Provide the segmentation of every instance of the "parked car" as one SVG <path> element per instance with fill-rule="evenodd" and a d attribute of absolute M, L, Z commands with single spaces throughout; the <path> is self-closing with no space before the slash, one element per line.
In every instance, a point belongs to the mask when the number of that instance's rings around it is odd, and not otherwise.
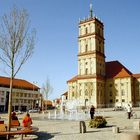
<path fill-rule="evenodd" d="M 36 109 L 31 109 L 27 112 L 32 113 L 37 113 L 39 111 Z"/>
<path fill-rule="evenodd" d="M 125 110 L 125 108 L 121 106 L 117 106 L 113 108 L 113 111 L 121 111 Z"/>
<path fill-rule="evenodd" d="M 19 110 L 15 110 L 17 111 L 13 111 L 18 115 L 19 114 L 23 114 L 23 112 Z"/>

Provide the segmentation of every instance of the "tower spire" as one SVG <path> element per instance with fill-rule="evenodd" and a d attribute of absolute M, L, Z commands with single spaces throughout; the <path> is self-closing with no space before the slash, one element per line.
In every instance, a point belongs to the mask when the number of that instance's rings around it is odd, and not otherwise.
<path fill-rule="evenodd" d="M 93 16 L 92 4 L 92 0 L 90 0 L 90 18 L 94 17 Z"/>

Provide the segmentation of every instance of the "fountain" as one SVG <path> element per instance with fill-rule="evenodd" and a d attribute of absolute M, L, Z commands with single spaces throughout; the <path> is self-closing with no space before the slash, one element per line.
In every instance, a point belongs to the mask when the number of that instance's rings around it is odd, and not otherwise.
<path fill-rule="evenodd" d="M 48 115 L 48 119 L 54 119 L 58 120 L 56 119 L 67 120 L 84 120 L 89 119 L 89 113 L 86 114 L 84 111 L 78 109 L 79 103 L 80 103 L 79 100 L 74 100 L 66 102 L 65 102 L 62 100 L 60 107 L 60 108 L 59 110 L 55 109 L 54 111 L 50 113 L 49 111 Z"/>

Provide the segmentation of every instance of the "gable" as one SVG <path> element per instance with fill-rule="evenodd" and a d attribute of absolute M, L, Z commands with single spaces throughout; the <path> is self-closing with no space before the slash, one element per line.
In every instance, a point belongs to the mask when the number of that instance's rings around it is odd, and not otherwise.
<path fill-rule="evenodd" d="M 109 61 L 111 62 L 106 62 L 106 78 L 119 78 L 128 77 L 132 76 L 132 73 L 124 66 L 118 61 Z"/>

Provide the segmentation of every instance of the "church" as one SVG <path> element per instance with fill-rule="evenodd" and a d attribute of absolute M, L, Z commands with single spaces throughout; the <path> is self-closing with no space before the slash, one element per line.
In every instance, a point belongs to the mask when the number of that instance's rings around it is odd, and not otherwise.
<path fill-rule="evenodd" d="M 87 107 L 93 105 L 98 108 L 105 107 L 124 106 L 124 108 L 127 104 L 131 104 L 133 106 L 140 106 L 140 74 L 134 74 L 127 69 L 121 62 L 117 61 L 112 61 L 106 62 L 105 59 L 106 58 L 105 53 L 105 48 L 104 43 L 105 45 L 104 32 L 104 24 L 98 18 L 93 16 L 92 5 L 91 3 L 90 5 L 90 16 L 83 20 L 79 21 L 78 52 L 78 74 L 73 77 L 67 81 L 68 87 L 68 101 L 77 101 L 79 107 Z"/>

